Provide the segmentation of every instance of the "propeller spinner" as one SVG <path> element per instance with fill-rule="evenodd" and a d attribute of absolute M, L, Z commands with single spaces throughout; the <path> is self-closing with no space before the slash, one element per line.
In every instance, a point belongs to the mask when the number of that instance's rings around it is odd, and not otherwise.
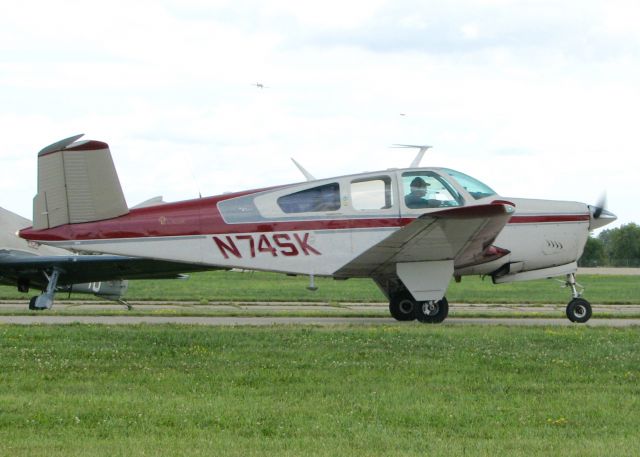
<path fill-rule="evenodd" d="M 616 220 L 617 216 L 606 209 L 606 194 L 603 194 L 598 201 L 596 205 L 589 205 L 589 210 L 591 214 L 589 228 L 590 230 L 594 230 L 598 228 L 602 227 Z"/>

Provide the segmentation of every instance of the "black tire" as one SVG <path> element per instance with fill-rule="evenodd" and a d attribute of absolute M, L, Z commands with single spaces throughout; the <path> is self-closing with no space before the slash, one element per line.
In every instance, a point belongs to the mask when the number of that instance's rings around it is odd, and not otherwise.
<path fill-rule="evenodd" d="M 37 310 L 36 306 L 35 308 L 35 304 L 37 297 L 38 296 L 34 296 L 30 299 L 29 304 L 29 309 L 32 310 Z"/>
<path fill-rule="evenodd" d="M 409 293 L 402 293 L 391 297 L 389 305 L 389 310 L 392 317 L 399 321 L 411 321 L 415 319 L 415 314 L 417 306 L 415 301 Z"/>
<path fill-rule="evenodd" d="M 591 318 L 592 314 L 592 309 L 590 304 L 587 300 L 580 298 L 574 298 L 568 303 L 566 310 L 566 314 L 568 318 L 571 322 L 580 323 L 585 323 Z"/>
<path fill-rule="evenodd" d="M 430 323 L 428 324 L 440 323 L 444 321 L 448 315 L 449 307 L 446 297 L 443 297 L 442 300 L 435 302 L 430 305 L 429 302 L 419 302 L 416 311 L 416 319 L 423 323 Z"/>

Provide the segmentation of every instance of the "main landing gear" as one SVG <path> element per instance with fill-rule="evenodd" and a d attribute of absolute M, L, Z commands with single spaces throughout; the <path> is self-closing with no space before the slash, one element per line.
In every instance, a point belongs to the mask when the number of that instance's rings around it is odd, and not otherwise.
<path fill-rule="evenodd" d="M 397 321 L 410 321 L 416 319 L 423 323 L 440 323 L 444 321 L 448 315 L 449 308 L 447 299 L 444 297 L 438 301 L 416 301 L 411 294 L 406 290 L 391 296 L 389 306 L 390 313 Z"/>
<path fill-rule="evenodd" d="M 590 304 L 586 299 L 581 298 L 581 294 L 578 290 L 578 284 L 576 283 L 575 274 L 572 273 L 567 275 L 566 286 L 570 287 L 572 291 L 572 299 L 568 304 L 566 308 L 566 315 L 570 321 L 578 323 L 585 323 L 592 317 L 592 309 Z"/>

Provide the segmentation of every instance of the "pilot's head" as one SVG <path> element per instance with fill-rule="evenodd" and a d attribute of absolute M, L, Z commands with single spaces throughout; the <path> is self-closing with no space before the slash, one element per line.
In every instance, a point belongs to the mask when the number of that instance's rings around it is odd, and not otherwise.
<path fill-rule="evenodd" d="M 426 183 L 424 179 L 420 177 L 416 177 L 411 181 L 410 185 L 411 193 L 421 197 L 426 195 L 428 183 Z"/>

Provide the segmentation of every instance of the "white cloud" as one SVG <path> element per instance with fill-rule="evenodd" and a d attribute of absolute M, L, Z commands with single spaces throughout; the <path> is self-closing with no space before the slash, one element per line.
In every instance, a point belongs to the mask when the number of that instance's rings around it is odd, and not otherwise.
<path fill-rule="evenodd" d="M 35 154 L 39 149 L 63 137 L 82 132 L 110 143 L 130 205 L 160 193 L 170 200 L 301 180 L 301 176 L 288 159 L 293 156 L 318 177 L 407 165 L 414 153 L 388 148 L 393 143 L 433 143 L 424 163 L 453 167 L 480 178 L 506 195 L 595 201 L 603 190 L 609 191 L 609 204 L 623 222 L 640 220 L 630 184 L 635 181 L 636 125 L 640 103 L 639 9 L 633 2 L 513 2 L 508 0 L 445 2 L 392 1 L 319 3 L 191 0 L 150 2 L 23 2 L 6 9 L 0 20 L 0 121 L 4 131 L 0 162 L 10 176 L 0 180 L 0 205 L 28 216 L 35 187 Z M 259 81 L 269 88 L 251 86 Z"/>
<path fill-rule="evenodd" d="M 460 29 L 462 35 L 465 39 L 474 40 L 479 38 L 480 36 L 480 29 L 477 25 L 473 24 L 464 24 Z"/>

